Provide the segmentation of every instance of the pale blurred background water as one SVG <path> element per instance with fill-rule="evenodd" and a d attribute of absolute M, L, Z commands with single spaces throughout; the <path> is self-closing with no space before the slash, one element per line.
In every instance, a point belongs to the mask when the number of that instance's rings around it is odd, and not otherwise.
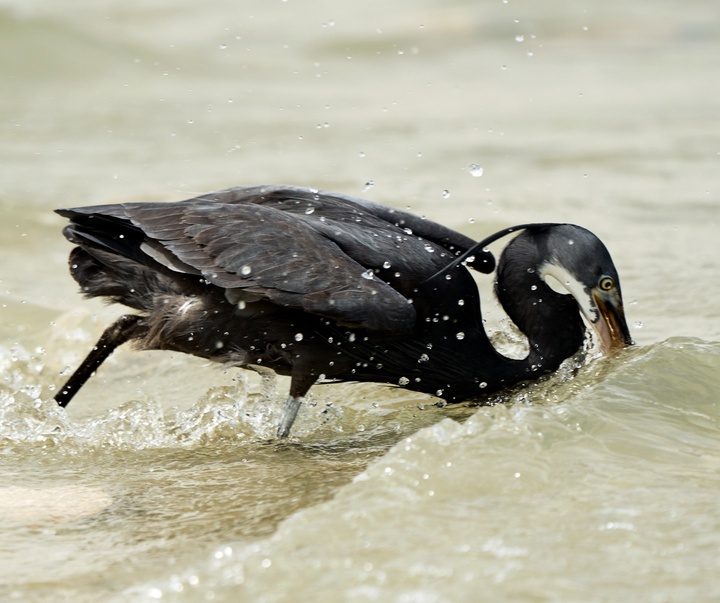
<path fill-rule="evenodd" d="M 0 599 L 24 601 L 388 601 L 429 603 L 467 601 L 720 601 L 720 401 L 720 231 L 720 11 L 712 0 L 563 1 L 280 1 L 0 0 L 0 558 Z M 65 266 L 69 249 L 52 208 L 104 202 L 179 199 L 237 184 L 301 184 L 362 196 L 429 216 L 477 238 L 519 221 L 569 221 L 589 227 L 608 245 L 620 273 L 636 348 L 612 360 L 595 359 L 581 370 L 498 398 L 507 403 L 490 408 L 436 408 L 429 397 L 372 385 L 320 386 L 300 418 L 293 442 L 277 444 L 270 438 L 287 382 L 268 382 L 177 355 L 119 350 L 65 412 L 52 403 L 53 389 L 87 352 L 104 326 L 123 310 L 81 300 Z M 491 330 L 508 330 L 492 301 L 490 278 L 479 279 Z"/>

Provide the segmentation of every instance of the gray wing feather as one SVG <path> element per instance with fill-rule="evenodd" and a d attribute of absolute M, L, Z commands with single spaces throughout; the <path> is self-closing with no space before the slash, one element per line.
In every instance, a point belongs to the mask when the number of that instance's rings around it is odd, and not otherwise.
<path fill-rule="evenodd" d="M 333 242 L 304 223 L 271 207 L 196 203 L 191 204 L 124 204 L 124 213 L 132 223 L 179 260 L 171 268 L 184 264 L 200 272 L 209 283 L 232 291 L 230 298 L 237 298 L 237 290 L 243 290 L 282 305 L 296 308 L 333 319 L 348 326 L 382 331 L 410 329 L 415 319 L 415 311 L 409 300 L 383 281 L 371 275 L 365 267 L 347 255 Z"/>
<path fill-rule="evenodd" d="M 409 301 L 416 286 L 446 266 L 453 257 L 474 245 L 474 240 L 434 222 L 369 201 L 305 188 L 282 186 L 237 187 L 174 203 L 131 203 L 59 210 L 60 214 L 87 224 L 96 216 L 87 239 L 98 245 L 104 236 L 108 247 L 121 254 L 130 252 L 135 260 L 140 256 L 176 272 L 200 275 L 212 284 L 226 289 L 228 301 L 264 298 L 281 305 L 296 308 L 333 319 L 350 326 L 378 330 L 408 330 L 415 321 L 415 309 Z M 132 236 L 142 238 L 138 246 L 118 245 L 117 231 L 133 228 Z M 490 273 L 495 261 L 490 253 L 479 255 L 472 267 Z"/>
<path fill-rule="evenodd" d="M 239 186 L 208 194 L 188 201 L 193 202 L 199 200 L 229 204 L 255 204 L 278 208 L 287 213 L 294 213 L 309 221 L 319 222 L 326 218 L 333 220 L 348 221 L 373 217 L 378 219 L 374 226 L 381 224 L 392 225 L 409 231 L 415 236 L 439 245 L 454 255 L 458 255 L 474 246 L 476 241 L 454 230 L 432 221 L 410 213 L 370 201 L 350 196 L 307 188 L 282 185 L 266 185 L 264 186 Z M 490 252 L 477 253 L 476 258 L 467 264 L 478 271 L 489 274 L 495 269 L 495 260 Z"/>

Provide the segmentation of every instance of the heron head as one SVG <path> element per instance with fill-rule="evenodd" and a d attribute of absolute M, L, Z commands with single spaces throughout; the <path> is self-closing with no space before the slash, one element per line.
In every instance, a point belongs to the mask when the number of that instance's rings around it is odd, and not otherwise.
<path fill-rule="evenodd" d="M 542 241 L 541 261 L 538 272 L 548 285 L 558 291 L 557 284 L 574 297 L 582 314 L 597 334 L 602 348 L 607 354 L 633 344 L 625 318 L 620 283 L 616 269 L 607 249 L 600 239 L 588 230 L 575 225 L 559 224 L 547 229 Z"/>

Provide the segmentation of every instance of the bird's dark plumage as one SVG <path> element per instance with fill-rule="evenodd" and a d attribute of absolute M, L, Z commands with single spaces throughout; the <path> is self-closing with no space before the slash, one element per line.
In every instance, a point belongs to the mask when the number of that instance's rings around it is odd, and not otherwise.
<path fill-rule="evenodd" d="M 582 345 L 585 329 L 579 310 L 594 324 L 602 322 L 608 341 L 630 343 L 616 271 L 604 245 L 590 232 L 574 225 L 527 225 L 505 250 L 498 266 L 496 289 L 501 304 L 530 341 L 530 354 L 526 360 L 511 360 L 496 353 L 483 330 L 478 291 L 466 265 L 489 274 L 495 267 L 494 257 L 472 239 L 429 220 L 367 201 L 301 187 L 239 187 L 176 203 L 129 203 L 57 210 L 70 221 L 63 234 L 77 246 L 70 255 L 71 272 L 88 297 L 104 297 L 140 311 L 140 316 L 127 316 L 107 330 L 105 338 L 55 398 L 64 406 L 115 346 L 132 339 L 140 348 L 176 350 L 236 366 L 264 366 L 291 377 L 291 390 L 278 435 L 288 434 L 303 395 L 319 379 L 394 383 L 456 402 L 553 371 Z M 560 277 L 573 295 L 559 294 L 546 285 L 545 276 Z M 603 277 L 613 286 L 602 291 L 602 299 L 593 297 Z"/>

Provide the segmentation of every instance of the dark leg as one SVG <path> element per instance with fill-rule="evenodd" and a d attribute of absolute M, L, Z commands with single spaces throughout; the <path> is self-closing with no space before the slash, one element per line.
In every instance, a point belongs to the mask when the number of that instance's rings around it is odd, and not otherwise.
<path fill-rule="evenodd" d="M 277 430 L 277 437 L 284 438 L 288 436 L 304 398 L 310 388 L 317 379 L 317 375 L 305 373 L 300 374 L 294 370 L 291 379 L 290 394 L 285 403 L 283 411 Z"/>
<path fill-rule="evenodd" d="M 294 422 L 300 407 L 304 399 L 303 397 L 295 397 L 291 395 L 286 399 L 283 411 L 277 430 L 277 438 L 286 438 L 289 434 L 291 428 Z"/>
<path fill-rule="evenodd" d="M 137 336 L 138 332 L 134 328 L 142 317 L 137 315 L 123 315 L 105 330 L 92 350 L 54 398 L 61 407 L 65 407 L 79 390 L 96 370 L 112 353 L 119 346 Z"/>

